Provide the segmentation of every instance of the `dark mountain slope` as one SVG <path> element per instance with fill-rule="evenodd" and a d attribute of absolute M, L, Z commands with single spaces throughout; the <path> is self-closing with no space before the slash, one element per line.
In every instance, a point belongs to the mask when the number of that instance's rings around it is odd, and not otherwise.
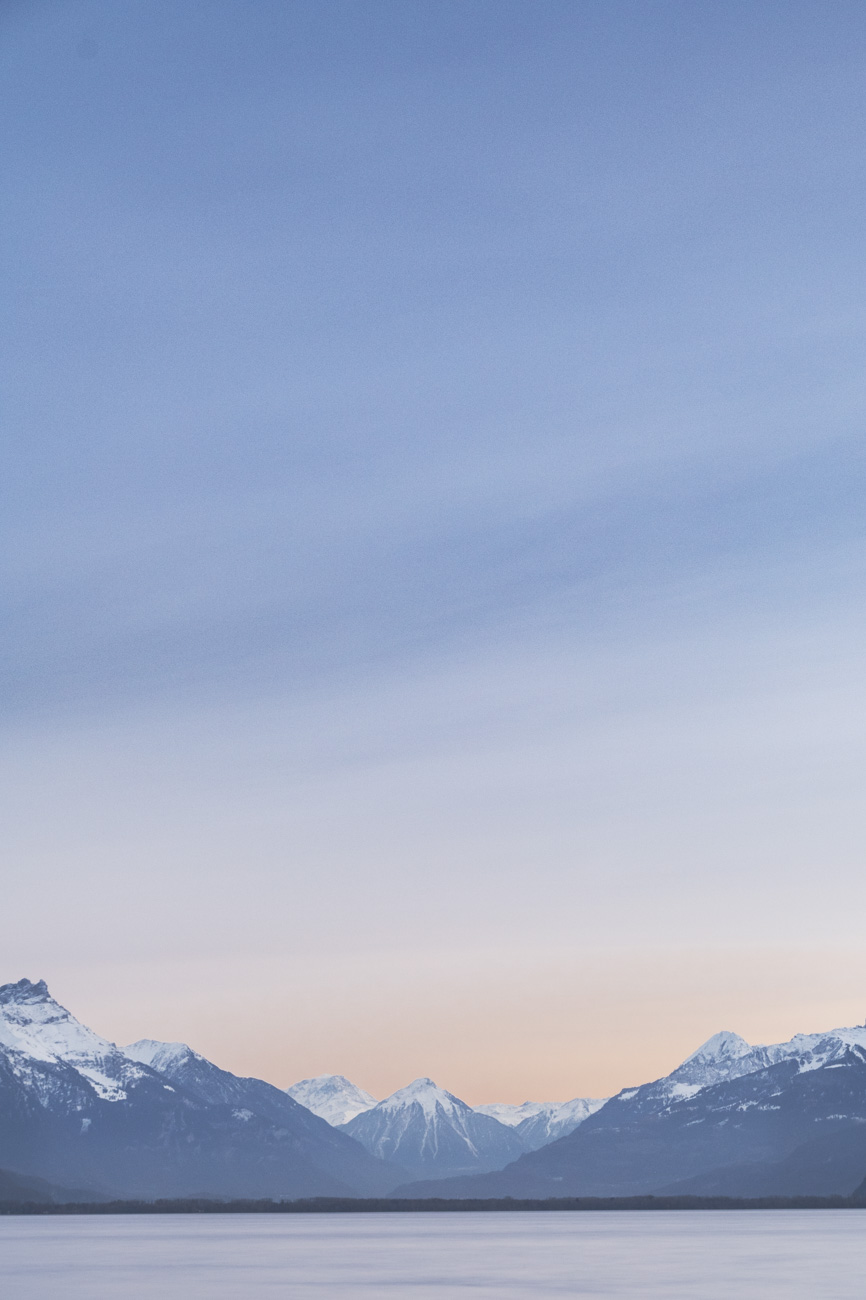
<path fill-rule="evenodd" d="M 7 1170 L 0 1169 L 0 1204 L 12 1205 L 29 1204 L 61 1204 L 73 1202 L 78 1203 L 103 1200 L 86 1189 L 60 1187 L 49 1183 L 42 1179 L 14 1174 Z"/>
<path fill-rule="evenodd" d="M 848 1194 L 857 1180 L 854 1171 L 862 1169 L 863 1135 L 866 1128 L 866 1050 L 850 1045 L 825 1066 L 789 1059 L 750 1074 L 705 1088 L 692 1096 L 665 1100 L 656 1084 L 619 1094 L 569 1136 L 524 1156 L 496 1174 L 407 1185 L 399 1189 L 400 1195 L 545 1197 L 550 1196 L 623 1196 L 652 1193 L 665 1189 L 708 1191 L 713 1179 L 721 1179 L 728 1195 L 751 1195 L 771 1189 L 774 1194 Z M 776 1166 L 774 1172 L 758 1175 L 756 1166 Z"/>
<path fill-rule="evenodd" d="M 296 1140 L 310 1153 L 318 1168 L 366 1195 L 382 1194 L 406 1174 L 399 1165 L 391 1165 L 371 1154 L 345 1131 L 340 1131 L 296 1101 L 283 1090 L 257 1078 L 237 1076 L 220 1068 L 184 1044 L 143 1040 L 124 1049 L 130 1058 L 158 1071 L 162 1077 L 206 1105 L 231 1108 L 232 1114 L 248 1124 L 253 1116 L 292 1132 Z"/>
<path fill-rule="evenodd" d="M 798 1146 L 785 1159 L 775 1162 L 749 1163 L 719 1168 L 658 1190 L 661 1194 L 709 1196 L 722 1195 L 760 1197 L 764 1196 L 841 1195 L 850 1193 L 860 1184 L 862 1171 L 866 1166 L 866 1124 L 841 1125 L 836 1131 L 813 1138 Z"/>
<path fill-rule="evenodd" d="M 89 1186 L 106 1195 L 141 1198 L 203 1194 L 232 1197 L 346 1196 L 379 1191 L 396 1179 L 345 1134 L 340 1134 L 277 1089 L 256 1080 L 238 1080 L 199 1058 L 189 1087 L 128 1056 L 82 1025 L 52 999 L 44 984 L 25 981 L 0 987 L 0 1166 L 65 1186 Z M 214 1091 L 205 1090 L 205 1075 Z"/>

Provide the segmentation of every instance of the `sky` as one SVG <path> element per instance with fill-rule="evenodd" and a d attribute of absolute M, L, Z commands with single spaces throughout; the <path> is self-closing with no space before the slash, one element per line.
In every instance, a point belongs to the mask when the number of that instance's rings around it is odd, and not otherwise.
<path fill-rule="evenodd" d="M 473 1103 L 602 1095 L 665 1073 L 720 1028 L 765 1042 L 866 1017 L 866 667 L 863 422 L 866 327 L 866 9 L 858 2 L 643 0 L 212 0 L 205 6 L 153 0 L 8 0 L 0 13 L 3 207 L 0 800 L 2 804 L 1 980 L 45 977 L 58 999 L 111 1040 L 182 1039 L 227 1068 L 278 1082 L 342 1072 L 380 1097 L 423 1074 Z"/>

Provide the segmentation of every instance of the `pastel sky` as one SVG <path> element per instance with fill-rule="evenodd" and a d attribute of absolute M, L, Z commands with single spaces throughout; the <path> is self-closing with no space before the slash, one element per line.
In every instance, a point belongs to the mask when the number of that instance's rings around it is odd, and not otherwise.
<path fill-rule="evenodd" d="M 3 117 L 2 498 L 2 979 L 46 977 L 57 997 L 108 1038 L 181 1038 L 227 1067 L 282 1083 L 333 1070 L 382 1095 L 423 1073 L 472 1102 L 598 1095 L 660 1074 L 722 1027 L 765 1042 L 866 1016 L 866 662 L 863 426 L 866 335 L 866 9 L 860 1 L 538 0 L 145 0 L 7 0 L 0 11 Z"/>

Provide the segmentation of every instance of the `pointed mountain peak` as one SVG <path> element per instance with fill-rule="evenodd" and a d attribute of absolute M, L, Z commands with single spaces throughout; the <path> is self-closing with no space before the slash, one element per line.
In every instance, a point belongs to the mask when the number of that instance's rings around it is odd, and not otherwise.
<path fill-rule="evenodd" d="M 427 1077 L 420 1077 L 395 1092 L 378 1104 L 378 1109 L 396 1110 L 414 1105 L 418 1106 L 428 1115 L 436 1111 L 437 1107 L 448 1112 L 456 1110 L 471 1111 L 471 1107 L 452 1094 L 437 1086 L 433 1080 Z"/>
<path fill-rule="evenodd" d="M 385 1101 L 389 1103 L 396 1103 L 407 1104 L 417 1100 L 443 1098 L 441 1099 L 458 1100 L 437 1086 L 433 1080 L 427 1077 L 420 1077 L 391 1094 Z"/>
<path fill-rule="evenodd" d="M 439 1092 L 442 1091 L 430 1077 L 419 1077 L 414 1080 L 403 1088 L 391 1095 L 395 1096 L 400 1095 L 409 1096 L 431 1091 Z"/>
<path fill-rule="evenodd" d="M 488 1115 L 478 1114 L 466 1103 L 438 1086 L 427 1076 L 414 1080 L 366 1112 L 358 1115 L 346 1125 L 346 1131 L 374 1155 L 391 1160 L 417 1176 L 472 1172 L 501 1167 L 525 1153 L 526 1148 L 520 1136 Z"/>
<path fill-rule="evenodd" d="M 0 986 L 0 1005 L 23 1005 L 48 1002 L 53 1002 L 45 980 L 34 982 L 22 977 L 19 981 Z"/>
<path fill-rule="evenodd" d="M 752 1051 L 750 1044 L 739 1035 L 730 1031 L 720 1031 L 707 1040 L 681 1064 L 685 1066 L 693 1063 L 709 1063 L 735 1060 L 747 1055 Z"/>
<path fill-rule="evenodd" d="M 763 1050 L 754 1048 L 741 1036 L 730 1031 L 721 1031 L 708 1039 L 661 1082 L 670 1095 L 682 1097 L 693 1095 L 701 1089 L 726 1079 L 735 1078 L 760 1067 L 763 1062 L 758 1058 Z"/>

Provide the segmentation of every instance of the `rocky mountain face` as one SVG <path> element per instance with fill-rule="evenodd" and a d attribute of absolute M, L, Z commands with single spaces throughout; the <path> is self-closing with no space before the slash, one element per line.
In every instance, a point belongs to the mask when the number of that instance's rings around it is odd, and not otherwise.
<path fill-rule="evenodd" d="M 378 1100 L 341 1075 L 322 1075 L 300 1081 L 286 1089 L 287 1094 L 302 1105 L 334 1126 L 343 1125 L 360 1113 L 375 1106 Z"/>
<path fill-rule="evenodd" d="M 41 1178 L 53 1184 L 85 1186 L 105 1195 L 139 1197 L 191 1195 L 262 1196 L 352 1195 L 381 1193 L 394 1183 L 397 1173 L 279 1090 L 259 1080 L 237 1079 L 182 1045 L 147 1043 L 125 1052 L 84 1027 L 51 997 L 44 983 L 24 980 L 0 988 L 0 1165 L 14 1173 Z"/>
<path fill-rule="evenodd" d="M 421 1078 L 360 1114 L 343 1126 L 343 1131 L 352 1135 L 372 1154 L 401 1166 L 416 1177 L 438 1177 L 500 1168 L 526 1149 L 515 1131 L 488 1115 L 480 1114 L 461 1100 L 439 1088 L 430 1079 Z"/>
<path fill-rule="evenodd" d="M 399 1190 L 405 1195 L 550 1197 L 555 1196 L 622 1196 L 652 1193 L 752 1195 L 849 1194 L 861 1181 L 866 1164 L 866 1027 L 797 1036 L 787 1043 L 754 1048 L 733 1034 L 717 1034 L 668 1076 L 614 1096 L 569 1135 L 524 1156 L 502 1170 L 482 1176 L 413 1184 Z"/>
<path fill-rule="evenodd" d="M 148 1072 L 132 1061 L 117 1047 L 82 1025 L 51 997 L 44 981 L 34 983 L 22 978 L 18 983 L 0 986 L 0 1047 L 8 1058 L 17 1061 L 23 1078 L 25 1061 L 35 1065 L 64 1067 L 73 1070 L 81 1084 L 86 1084 L 97 1098 L 108 1101 L 127 1101 L 129 1090 L 147 1078 Z M 37 1070 L 33 1079 L 51 1077 L 49 1072 Z"/>

